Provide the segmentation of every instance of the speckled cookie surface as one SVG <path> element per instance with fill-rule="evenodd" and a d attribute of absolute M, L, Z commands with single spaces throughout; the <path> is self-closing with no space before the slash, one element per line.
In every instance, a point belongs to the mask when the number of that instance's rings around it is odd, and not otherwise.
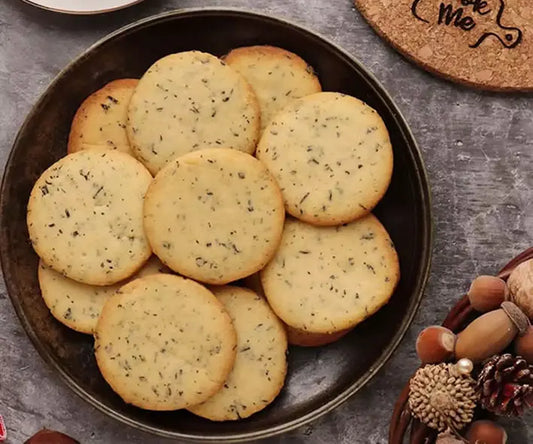
<path fill-rule="evenodd" d="M 74 116 L 68 142 L 68 152 L 71 153 L 87 149 L 100 148 L 115 149 L 132 155 L 126 129 L 128 104 L 138 81 L 137 79 L 120 79 L 111 82 L 89 96 L 82 104 Z"/>
<path fill-rule="evenodd" d="M 39 283 L 43 299 L 53 316 L 59 321 L 70 328 L 82 333 L 93 334 L 98 320 L 105 302 L 126 282 L 105 286 L 96 286 L 79 283 L 62 275 L 40 261 L 38 272 Z M 131 279 L 166 271 L 166 268 L 154 255 Z"/>
<path fill-rule="evenodd" d="M 243 77 L 215 56 L 197 51 L 190 51 L 170 55 L 161 59 L 151 66 L 141 79 L 130 102 L 128 114 L 129 122 L 127 127 L 130 141 L 135 154 L 154 175 L 170 161 L 179 156 L 198 149 L 223 147 L 253 153 L 259 136 L 260 124 L 260 112 L 255 94 Z"/>
<path fill-rule="evenodd" d="M 369 214 L 354 222 L 338 227 L 316 227 L 291 218 L 286 221 L 282 242 L 274 258 L 261 273 L 261 279 L 266 296 L 273 310 L 287 324 L 297 329 L 315 333 L 334 333 L 353 327 L 371 315 L 389 301 L 399 279 L 399 264 L 397 255 L 388 233 L 375 216 Z"/>
<path fill-rule="evenodd" d="M 307 347 L 314 347 L 323 346 L 334 342 L 346 335 L 351 329 L 346 330 L 329 334 L 327 333 L 314 333 L 297 329 L 286 324 L 281 321 L 283 324 L 287 334 L 288 345 Z M 242 279 L 245 287 L 250 289 L 259 295 L 266 297 L 263 289 L 259 272 Z"/>
<path fill-rule="evenodd" d="M 238 287 L 227 286 L 212 289 L 214 293 L 223 304 L 232 319 L 237 335 L 237 353 L 234 366 L 220 391 L 203 403 L 189 408 L 192 413 L 214 421 L 234 420 L 246 418 L 263 409 L 276 398 L 284 384 L 287 366 L 286 356 L 287 340 L 283 325 L 270 308 L 265 299 L 250 290 Z"/>
<path fill-rule="evenodd" d="M 287 211 L 296 218 L 317 225 L 336 225 L 349 222 L 368 213 L 382 198 L 390 183 L 393 165 L 393 154 L 388 132 L 383 121 L 377 112 L 356 98 L 338 93 L 323 92 L 311 95 L 295 101 L 276 116 L 264 132 L 257 149 L 257 157 L 269 168 L 281 187 Z"/>
<path fill-rule="evenodd" d="M 146 232 L 153 250 L 164 263 L 178 273 L 209 284 L 224 284 L 247 276 L 263 268 L 274 254 L 280 240 L 283 228 L 284 214 L 283 202 L 278 186 L 264 165 L 252 156 L 238 151 L 226 149 L 209 149 L 190 153 L 173 161 L 157 175 L 146 194 L 144 215 Z"/>
<path fill-rule="evenodd" d="M 143 227 L 143 199 L 152 177 L 142 164 L 127 154 L 117 151 L 95 149 L 82 151 L 68 155 L 51 166 L 37 180 L 30 195 L 27 217 L 29 235 L 34 249 L 44 262 L 55 270 L 76 281 L 94 285 L 108 285 L 121 281 L 136 272 L 152 254 Z"/>
<path fill-rule="evenodd" d="M 223 306 L 211 292 L 201 285 L 191 280 L 167 274 L 157 274 L 133 280 L 107 301 L 97 325 L 95 336 L 95 354 L 100 371 L 113 390 L 126 402 L 141 408 L 153 410 L 176 410 L 203 402 L 219 390 L 226 379 L 234 363 L 236 350 L 236 334 L 229 316 Z"/>
<path fill-rule="evenodd" d="M 232 50 L 224 59 L 227 64 L 244 76 L 255 92 L 261 109 L 261 125 L 263 130 L 274 116 L 278 112 L 294 100 L 321 91 L 321 85 L 312 67 L 298 55 L 281 48 L 266 45 L 258 46 L 243 47 Z"/>

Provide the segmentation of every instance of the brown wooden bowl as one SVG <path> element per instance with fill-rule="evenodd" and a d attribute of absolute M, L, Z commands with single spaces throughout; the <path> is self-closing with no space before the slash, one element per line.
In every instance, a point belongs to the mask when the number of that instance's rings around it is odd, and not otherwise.
<path fill-rule="evenodd" d="M 403 444 L 406 440 L 411 444 L 430 444 L 434 443 L 437 437 L 437 432 L 424 424 L 412 416 L 408 405 L 410 381 L 410 379 L 404 387 L 397 400 L 394 407 L 389 427 L 389 444 Z M 464 295 L 452 308 L 441 325 L 457 333 L 461 332 L 470 322 L 481 314 L 474 309 L 470 304 L 468 296 Z M 514 269 L 523 262 L 533 259 L 533 246 L 515 257 L 504 266 L 499 272 L 497 276 L 506 281 Z M 491 414 L 485 411 L 480 411 L 481 416 L 473 419 L 483 419 Z"/>
<path fill-rule="evenodd" d="M 0 252 L 7 288 L 21 322 L 40 354 L 78 395 L 108 415 L 125 423 L 161 436 L 202 441 L 243 441 L 270 436 L 298 427 L 330 411 L 358 391 L 384 364 L 396 348 L 411 322 L 422 296 L 429 270 L 432 241 L 430 194 L 423 162 L 415 141 L 402 115 L 377 80 L 353 58 L 335 45 L 309 31 L 282 20 L 243 11 L 203 9 L 171 12 L 134 23 L 110 35 L 87 50 L 60 73 L 38 101 L 20 130 L 6 167 L 1 193 L 1 217 Z M 98 371 L 93 354 L 93 339 L 70 330 L 53 319 L 40 296 L 37 278 L 38 259 L 29 242 L 25 219 L 27 202 L 33 183 L 44 170 L 66 153 L 66 142 L 72 117 L 84 98 L 111 80 L 123 77 L 139 77 L 158 58 L 174 52 L 196 49 L 222 55 L 237 46 L 267 44 L 280 46 L 299 54 L 316 69 L 325 90 L 345 92 L 366 101 L 382 115 L 390 132 L 394 148 L 395 170 L 390 188 L 375 212 L 385 225 L 397 247 L 400 259 L 402 279 L 389 304 L 341 340 L 328 346 L 310 349 L 298 348 L 290 350 L 288 379 L 281 394 L 271 406 L 248 419 L 230 423 L 213 423 L 185 412 L 154 412 L 142 410 L 126 404 L 112 391 Z"/>

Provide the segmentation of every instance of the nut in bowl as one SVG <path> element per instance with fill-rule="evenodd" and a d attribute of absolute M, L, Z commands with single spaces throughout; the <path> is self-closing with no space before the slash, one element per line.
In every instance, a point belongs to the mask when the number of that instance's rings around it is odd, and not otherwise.
<path fill-rule="evenodd" d="M 69 385 L 95 406 L 126 423 L 168 437 L 223 441 L 248 440 L 273 435 L 300 426 L 337 406 L 364 385 L 391 354 L 408 326 L 420 300 L 428 271 L 431 239 L 429 191 L 419 152 L 403 118 L 376 80 L 345 52 L 303 28 L 273 18 L 233 10 L 180 11 L 141 21 L 109 36 L 64 71 L 47 90 L 21 130 L 6 170 L 2 194 L 2 262 L 10 295 L 28 333 L 45 359 L 61 372 Z M 90 199 L 96 194 L 99 210 L 41 205 L 32 229 L 49 265 L 59 264 L 66 276 L 94 285 L 111 285 L 138 270 L 149 256 L 145 244 L 155 251 L 164 264 L 183 277 L 157 278 L 170 273 L 142 277 L 125 285 L 129 297 L 136 298 L 138 285 L 154 294 L 161 288 L 175 296 L 175 303 L 208 314 L 204 330 L 192 336 L 184 324 L 147 333 L 152 339 L 135 355 L 117 334 L 124 294 L 112 295 L 103 307 L 106 319 L 97 321 L 98 365 L 104 368 L 105 378 L 98 372 L 91 335 L 76 334 L 53 318 L 38 291 L 38 258 L 31 246 L 25 224 L 27 199 L 39 176 L 57 162 L 70 163 L 72 158 L 83 167 L 75 181 Z M 374 162 L 357 158 L 362 153 L 346 151 L 346 162 L 324 148 L 334 146 L 331 137 L 345 137 L 346 128 L 312 129 L 313 119 L 306 124 L 316 133 L 316 152 L 308 160 L 305 153 L 288 173 L 251 156 L 261 138 L 261 109 L 272 110 L 272 104 L 260 102 L 253 79 L 242 80 L 242 75 L 220 59 L 235 48 L 275 46 L 293 54 L 291 63 L 282 69 L 299 70 L 303 63 L 312 66 L 311 93 L 321 102 L 321 93 L 329 98 L 352 96 L 367 104 L 361 109 L 375 120 L 382 120 L 381 129 L 371 137 L 382 137 L 384 141 L 358 136 L 358 143 L 366 141 L 383 146 L 386 162 L 395 159 L 391 177 L 388 162 L 383 170 L 367 168 Z M 255 326 L 248 323 L 235 327 L 246 332 L 251 341 L 269 337 L 267 333 L 258 334 L 265 322 L 258 319 L 279 316 L 287 324 L 316 335 L 343 337 L 324 347 L 289 347 L 286 376 L 278 357 L 272 369 L 248 360 L 259 345 L 238 344 L 234 354 L 227 350 L 235 340 L 235 331 L 228 327 L 242 313 L 242 307 L 226 308 L 204 284 L 226 284 L 257 272 L 262 273 L 267 297 Z M 84 126 L 74 133 L 80 138 L 92 138 L 65 158 L 72 121 L 83 100 L 119 78 L 141 79 L 131 95 L 139 94 L 133 120 L 105 127 L 107 137 L 103 142 L 92 131 L 92 117 L 85 113 Z M 156 176 L 148 185 L 150 215 L 138 210 L 139 199 L 121 195 L 101 176 L 93 156 L 105 155 L 102 159 L 130 157 L 128 173 L 145 190 L 146 167 Z M 252 408 L 226 404 L 228 396 L 222 396 L 206 409 L 195 408 L 192 403 L 207 403 L 225 377 L 237 382 L 240 370 L 263 372 L 249 381 L 272 380 L 272 387 L 261 399 L 247 397 Z M 203 55 L 188 57 L 186 69 L 196 74 L 191 94 L 170 88 L 168 67 L 157 63 L 172 54 L 190 54 L 200 48 Z M 291 170 L 311 194 L 300 204 L 308 221 L 298 221 L 284 215 L 287 200 L 298 194 L 278 185 Z M 202 352 L 193 357 L 196 364 L 180 367 L 169 331 L 175 328 L 184 341 L 200 339 Z M 306 308 L 296 316 L 284 305 L 286 279 L 296 290 L 315 283 L 320 288 L 305 301 Z M 73 238 L 91 258 L 100 253 L 102 261 L 92 261 L 91 269 L 57 259 Z M 284 234 L 283 226 L 308 226 L 313 248 L 299 247 Z M 365 200 L 348 176 L 364 174 L 365 180 L 382 179 L 376 193 Z M 326 313 L 318 304 L 321 296 L 335 301 L 348 297 L 360 305 L 357 313 L 345 313 L 348 305 Z M 338 198 L 348 203 L 355 199 L 376 216 L 339 213 Z M 275 274 L 260 272 L 272 260 L 281 268 L 284 254 L 293 271 L 278 283 Z M 106 245 L 90 240 L 85 221 L 107 221 L 102 231 Z M 192 306 L 183 298 L 192 279 L 203 289 L 201 306 Z M 43 201 L 56 193 L 56 172 L 42 178 L 48 190 L 44 194 L 39 187 L 33 195 Z M 381 262 L 381 254 L 367 261 L 356 250 L 361 245 L 388 249 Z M 230 366 L 217 376 L 218 387 L 206 376 L 214 358 Z M 128 154 L 109 149 L 102 153 L 102 143 L 110 148 L 122 143 L 125 129 L 136 160 Z M 162 410 L 184 407 L 205 417 L 236 419 L 249 417 L 236 422 L 211 421 L 184 410 L 168 412 L 146 409 L 157 405 Z M 191 153 L 173 153 L 166 141 L 177 134 Z M 321 111 L 321 117 L 349 111 L 334 104 Z M 148 368 L 146 356 L 167 364 L 165 370 Z M 122 106 L 121 97 L 106 98 L 107 111 Z M 282 350 L 287 339 L 283 330 L 273 337 Z M 279 136 L 261 148 L 261 158 L 268 148 L 283 142 Z M 99 70 L 103 60 L 122 60 L 108 69 Z M 57 236 L 57 243 L 42 243 L 44 234 Z M 362 288 L 355 288 L 348 277 L 358 275 Z M 98 115 L 97 124 L 105 125 L 106 109 Z M 148 379 L 145 370 L 156 375 L 161 371 L 161 380 Z M 180 396 L 179 379 L 190 388 Z M 150 311 L 150 316 L 166 315 L 166 310 Z M 174 248 L 185 239 L 188 247 L 181 250 Z M 275 112 L 266 130 L 278 122 Z M 226 392 L 244 398 L 238 388 Z M 314 216 L 316 208 L 326 207 L 322 215 Z M 180 402 L 167 402 L 169 397 L 183 397 Z M 316 92 L 317 80 L 326 93 Z M 109 364 L 120 353 L 118 366 Z M 289 106 L 305 98 L 292 97 Z M 66 105 L 59 110 L 54 104 L 59 100 Z M 370 295 L 380 292 L 373 306 Z M 176 309 L 168 297 L 161 301 Z M 64 189 L 75 197 L 76 189 Z M 142 223 L 146 237 L 137 228 Z M 198 29 L 209 29 L 209 33 L 198 33 Z"/>
<path fill-rule="evenodd" d="M 467 442 L 507 443 L 507 434 L 504 428 L 495 422 L 500 417 L 520 417 L 533 408 L 533 381 L 532 328 L 527 312 L 530 290 L 530 270 L 533 263 L 533 247 L 514 257 L 496 276 L 479 276 L 473 280 L 468 293 L 459 300 L 451 310 L 441 326 L 429 326 L 419 334 L 416 347 L 421 366 L 407 383 L 396 402 L 390 423 L 389 438 L 391 444 L 399 444 L 405 441 L 405 436 L 410 433 L 410 443 L 426 442 L 439 444 Z M 513 298 L 520 306 L 508 300 Z"/>

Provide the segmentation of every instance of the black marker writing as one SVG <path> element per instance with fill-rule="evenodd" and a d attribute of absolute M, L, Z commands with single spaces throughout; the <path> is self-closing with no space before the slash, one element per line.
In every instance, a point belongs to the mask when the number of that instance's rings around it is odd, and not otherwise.
<path fill-rule="evenodd" d="M 510 49 L 516 47 L 521 43 L 523 34 L 520 28 L 502 25 L 502 19 L 505 9 L 504 0 L 449 0 L 445 1 L 425 0 L 413 0 L 411 7 L 411 13 L 419 21 L 430 24 L 433 20 L 438 25 L 454 27 L 466 32 L 470 41 L 469 46 L 474 49 L 481 45 L 487 38 L 492 37 L 498 39 L 503 46 Z M 434 15 L 432 21 L 428 11 L 428 7 L 432 2 L 434 6 Z M 422 3 L 425 8 L 421 8 Z"/>

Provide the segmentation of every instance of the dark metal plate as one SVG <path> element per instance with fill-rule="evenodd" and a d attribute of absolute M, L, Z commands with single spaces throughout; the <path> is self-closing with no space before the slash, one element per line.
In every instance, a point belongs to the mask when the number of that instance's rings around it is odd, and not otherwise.
<path fill-rule="evenodd" d="M 135 23 L 112 34 L 92 47 L 61 72 L 37 103 L 20 130 L 6 167 L 1 193 L 1 216 L 0 249 L 3 271 L 9 293 L 20 320 L 41 355 L 78 395 L 112 417 L 143 430 L 168 437 L 215 441 L 246 440 L 274 435 L 302 425 L 331 410 L 359 390 L 389 358 L 409 326 L 420 301 L 429 270 L 432 238 L 429 188 L 421 156 L 406 123 L 391 99 L 375 79 L 355 60 L 336 46 L 311 32 L 281 20 L 242 11 L 209 9 L 179 11 L 165 14 Z M 337 343 L 316 349 L 290 349 L 289 372 L 285 388 L 275 402 L 264 411 L 238 423 L 212 423 L 182 411 L 165 413 L 145 411 L 125 404 L 108 386 L 98 371 L 92 351 L 93 342 L 91 337 L 73 332 L 54 320 L 41 299 L 37 279 L 37 258 L 30 245 L 25 221 L 27 200 L 34 181 L 52 163 L 65 155 L 67 137 L 71 120 L 78 106 L 86 96 L 111 80 L 122 77 L 139 77 L 158 58 L 174 52 L 196 49 L 222 55 L 232 48 L 251 44 L 270 44 L 280 46 L 299 54 L 316 69 L 325 90 L 345 92 L 366 101 L 382 115 L 391 134 L 395 158 L 395 170 L 390 189 L 376 211 L 394 240 L 400 257 L 402 279 L 390 303 L 375 315 Z"/>

